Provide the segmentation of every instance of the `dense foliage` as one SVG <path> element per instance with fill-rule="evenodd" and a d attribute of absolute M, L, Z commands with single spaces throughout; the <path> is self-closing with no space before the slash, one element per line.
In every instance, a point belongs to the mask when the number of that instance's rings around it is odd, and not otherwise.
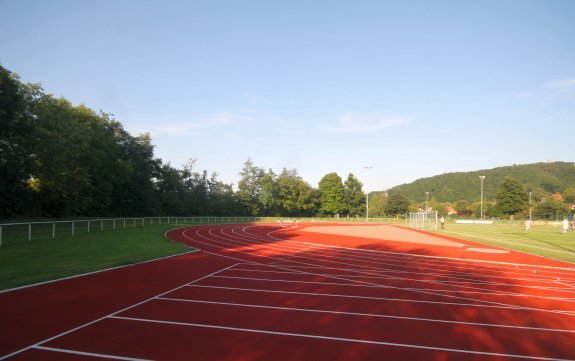
<path fill-rule="evenodd" d="M 244 164 L 236 190 L 219 180 L 217 174 L 196 170 L 194 159 L 180 169 L 155 157 L 150 134 L 131 135 L 112 115 L 102 112 L 98 113 L 83 105 L 74 106 L 65 99 L 46 94 L 39 85 L 22 83 L 16 75 L 0 66 L 0 218 L 29 217 L 126 216 L 199 216 L 203 215 L 220 216 L 237 215 L 266 216 L 316 216 L 365 217 L 366 199 L 362 183 L 351 173 L 345 181 L 335 172 L 323 176 L 316 189 L 301 178 L 295 169 L 283 169 L 278 175 L 272 170 L 256 166 L 250 158 Z M 424 179 L 392 188 L 387 192 L 371 192 L 369 196 L 369 216 L 392 216 L 425 209 L 426 192 L 430 193 L 428 206 L 442 214 L 455 214 L 464 217 L 477 217 L 480 213 L 479 175 L 485 175 L 483 207 L 486 217 L 526 215 L 531 201 L 534 214 L 542 218 L 558 218 L 572 213 L 569 206 L 575 202 L 575 167 L 573 163 L 557 162 L 514 166 L 464 173 L 451 173 Z"/>
<path fill-rule="evenodd" d="M 177 169 L 155 157 L 150 134 L 132 136 L 109 114 L 96 112 L 82 105 L 75 107 L 66 100 L 45 93 L 39 85 L 21 83 L 17 76 L 0 66 L 0 218 L 10 218 L 20 216 L 46 216 L 50 217 L 95 216 L 192 215 L 235 215 L 241 212 L 232 187 L 219 181 L 216 174 L 208 175 L 206 171 L 199 172 L 194 169 L 192 161 L 182 169 Z"/>
<path fill-rule="evenodd" d="M 431 207 L 443 214 L 448 214 L 450 208 L 457 213 L 453 216 L 468 217 L 480 217 L 481 197 L 481 182 L 479 176 L 485 176 L 484 182 L 483 203 L 484 214 L 488 217 L 504 217 L 519 216 L 528 217 L 530 201 L 533 216 L 540 219 L 560 219 L 566 216 L 572 216 L 575 208 L 575 164 L 571 162 L 549 162 L 501 167 L 482 171 L 450 173 L 421 179 L 414 182 L 394 187 L 388 190 L 389 196 L 396 195 L 401 195 L 409 199 L 413 210 L 423 209 L 422 205 L 425 201 L 425 192 L 429 191 L 432 198 Z"/>

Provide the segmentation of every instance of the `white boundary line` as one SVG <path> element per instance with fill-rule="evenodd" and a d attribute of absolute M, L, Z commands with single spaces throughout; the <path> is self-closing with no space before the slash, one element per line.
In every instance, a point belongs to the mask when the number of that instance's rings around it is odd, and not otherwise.
<path fill-rule="evenodd" d="M 24 289 L 67 280 L 91 275 L 109 271 L 119 269 L 130 267 L 138 265 L 157 261 L 188 254 L 198 252 L 201 250 L 199 249 L 193 249 L 193 250 L 186 252 L 148 260 L 130 264 L 113 267 L 81 274 L 60 278 L 22 286 L 4 290 L 1 290 L 0 293 L 1 294 Z M 164 233 L 164 237 L 165 237 L 171 241 L 175 242 L 167 237 L 167 233 L 175 230 L 189 227 L 181 227 L 169 230 Z M 193 248 L 187 245 L 181 244 L 189 248 Z"/>
<path fill-rule="evenodd" d="M 329 245 L 307 242 L 301 242 L 306 244 L 331 248 L 347 249 L 352 251 L 371 252 L 383 253 L 400 255 L 408 257 L 417 257 L 437 259 L 448 260 L 483 263 L 500 265 L 519 266 L 540 268 L 549 269 L 565 270 L 575 272 L 575 268 L 564 267 L 548 266 L 516 263 L 497 261 L 480 260 L 449 257 L 435 256 L 414 254 L 410 254 L 394 252 L 376 250 L 364 249 L 358 249 L 346 247 Z M 533 256 L 538 256 L 528 253 L 523 253 Z M 555 261 L 559 261 L 560 260 L 551 259 Z M 563 261 L 561 261 L 567 263 L 569 262 Z"/>
<path fill-rule="evenodd" d="M 272 335 L 288 336 L 306 338 L 346 342 L 399 347 L 425 350 L 436 351 L 442 351 L 458 353 L 491 356 L 507 357 L 534 360 L 555 361 L 572 361 L 574 360 L 522 355 L 498 353 L 448 348 L 408 344 L 357 339 L 314 335 L 264 330 L 221 326 L 192 323 L 169 321 L 162 321 L 138 318 L 111 316 L 110 318 L 122 320 L 164 324 L 193 327 L 217 329 L 231 331 L 235 331 L 256 333 Z"/>
<path fill-rule="evenodd" d="M 513 306 L 503 306 L 479 304 L 461 303 L 437 301 L 416 300 L 410 299 L 385 297 L 367 296 L 361 296 L 345 294 L 320 293 L 308 292 L 286 291 L 272 290 L 264 289 L 244 288 L 210 285 L 191 285 L 187 287 L 209 288 L 214 289 L 220 289 L 238 291 L 257 292 L 266 293 L 303 295 L 317 297 L 324 297 L 345 298 L 384 301 L 432 304 L 467 307 L 490 308 L 516 310 L 522 311 L 523 310 Z"/>
<path fill-rule="evenodd" d="M 105 319 L 113 316 L 120 313 L 141 305 L 150 301 L 163 296 L 169 293 L 193 284 L 218 273 L 226 270 L 236 265 L 234 264 L 229 266 L 190 282 L 181 285 L 160 294 L 137 303 L 112 313 L 89 322 L 61 333 L 38 342 L 34 344 L 0 357 L 0 361 L 5 359 L 21 353 L 30 349 L 35 348 L 43 344 L 92 325 Z"/>
<path fill-rule="evenodd" d="M 216 248 L 225 249 L 226 247 L 215 245 L 213 243 L 236 246 L 241 245 L 244 247 L 247 245 L 254 245 L 242 240 L 236 239 L 234 240 L 221 237 L 212 232 L 216 230 L 220 231 L 221 235 L 231 237 L 231 235 L 227 235 L 221 231 L 227 227 L 224 226 L 217 227 L 191 228 L 184 231 L 182 235 L 190 240 Z M 451 295 L 443 293 L 435 293 L 432 291 L 386 285 L 358 280 L 352 280 L 341 277 L 328 276 L 323 277 L 331 278 L 386 288 L 395 289 L 452 298 L 469 300 L 471 298 L 460 296 Z M 553 313 L 561 313 L 571 315 L 571 311 L 563 310 L 550 310 L 521 306 L 516 307 Z M 211 244 L 187 236 L 186 232 L 192 230 L 198 236 L 212 242 Z M 277 251 L 269 251 L 279 247 L 268 246 L 257 250 L 261 252 L 266 253 L 280 253 Z M 202 235 L 198 232 L 207 228 L 209 236 L 221 239 L 222 241 L 215 240 Z M 211 253 L 219 256 L 234 259 L 242 263 L 244 260 L 240 258 L 225 256 L 218 253 Z M 492 304 L 506 304 L 494 301 L 478 300 L 476 301 Z M 461 288 L 473 289 L 483 291 L 482 288 L 463 286 L 455 286 Z M 286 270 L 292 269 L 275 265 L 270 267 Z M 511 295 L 519 295 L 526 296 L 526 295 L 511 293 L 504 291 L 499 292 Z M 319 276 L 319 274 L 310 272 L 298 271 L 305 274 L 309 274 Z M 254 253 L 249 253 L 250 256 L 261 257 L 267 257 Z M 301 264 L 309 265 L 311 264 L 299 261 L 292 261 L 290 262 Z M 347 264 L 342 262 L 328 260 L 327 262 L 343 264 Z M 292 256 L 298 258 L 313 259 L 309 257 L 297 256 Z M 247 252 L 235 250 L 236 253 L 248 254 Z M 344 269 L 332 267 L 330 269 L 344 271 Z M 402 280 L 402 278 L 396 277 L 390 277 L 390 279 Z M 549 298 L 542 296 L 530 296 L 528 297 Z M 362 274 L 367 274 L 370 270 L 365 270 Z M 269 255 L 268 259 L 273 258 Z M 258 247 L 262 245 L 256 244 Z M 435 283 L 430 281 L 428 283 Z M 203 251 L 209 253 L 211 252 Z"/>
<path fill-rule="evenodd" d="M 351 280 L 340 277 L 329 276 L 326 278 L 331 278 L 348 281 L 349 282 L 354 282 L 366 285 L 378 286 L 382 288 L 386 288 L 407 291 L 417 293 L 437 296 L 454 299 L 460 299 L 468 301 L 470 300 L 480 302 L 487 304 L 502 306 L 508 306 L 512 308 L 551 313 L 554 314 L 562 314 L 570 316 L 575 316 L 572 311 L 562 310 L 552 310 L 530 307 L 512 305 L 500 302 L 481 300 L 468 297 L 459 296 L 420 290 L 416 290 L 394 286 L 383 285 L 374 283 L 356 280 Z M 243 263 L 251 261 L 230 256 L 226 256 L 218 253 L 214 253 L 204 250 L 203 252 L 226 258 L 235 260 Z M 183 236 L 191 240 L 217 248 L 223 248 L 225 247 L 216 246 L 197 240 L 195 240 L 185 235 L 185 232 Z M 196 235 L 218 243 L 225 243 L 220 241 L 216 241 L 200 235 L 196 231 Z M 318 275 L 320 274 L 302 271 L 298 271 L 304 274 Z M 284 267 L 273 265 L 272 268 L 277 268 L 286 270 L 290 270 Z M 254 254 L 250 254 L 250 256 L 265 257 Z M 248 253 L 241 251 L 234 251 L 238 253 Z M 302 262 L 294 261 L 292 262 L 306 264 Z M 252 262 L 256 264 L 263 264 L 258 262 Z M 211 232 L 210 235 L 214 236 Z M 269 253 L 273 253 L 268 251 L 267 251 Z"/>
<path fill-rule="evenodd" d="M 346 312 L 327 310 L 300 308 L 273 306 L 224 302 L 223 302 L 187 299 L 166 297 L 160 297 L 155 300 L 162 300 L 179 302 L 200 303 L 251 308 L 255 308 L 303 312 L 342 315 L 382 318 L 417 321 L 440 323 L 468 325 L 472 326 L 487 327 L 506 328 L 539 331 L 561 332 L 568 333 L 575 333 L 575 330 L 546 328 L 510 325 L 486 323 L 460 321 L 436 319 L 380 314 L 353 312 Z"/>
<path fill-rule="evenodd" d="M 124 357 L 115 355 L 103 354 L 87 352 L 77 351 L 65 349 L 49 347 L 41 346 L 35 346 L 34 349 L 63 353 L 78 355 L 95 357 L 102 358 L 121 360 L 130 361 L 152 361 L 152 360 L 136 358 Z"/>
<path fill-rule="evenodd" d="M 475 241 L 468 241 L 471 242 L 486 245 L 493 247 L 500 248 L 506 250 L 517 252 L 533 256 L 535 256 L 550 260 L 556 261 L 569 264 L 574 264 L 571 262 L 567 261 L 547 256 L 544 256 L 523 251 L 515 249 L 504 247 L 500 245 L 494 245 L 486 243 L 483 243 Z M 513 244 L 530 247 L 541 248 L 545 250 L 553 251 L 553 250 L 540 247 L 536 246 L 529 246 L 519 243 L 514 243 L 516 242 L 495 239 L 491 239 L 486 237 L 482 237 L 485 239 L 493 241 Z M 450 231 L 446 231 L 446 233 L 450 233 L 464 235 L 474 237 L 481 238 L 476 236 L 464 234 L 464 233 Z M 557 252 L 563 252 L 567 253 L 568 252 L 562 251 L 554 251 Z M 570 252 L 568 253 L 573 254 L 575 252 Z"/>

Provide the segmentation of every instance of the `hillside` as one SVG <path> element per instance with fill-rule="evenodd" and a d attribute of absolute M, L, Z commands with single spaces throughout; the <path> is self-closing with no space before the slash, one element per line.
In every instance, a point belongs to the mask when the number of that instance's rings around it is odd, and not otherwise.
<path fill-rule="evenodd" d="M 480 197 L 480 175 L 485 176 L 484 185 L 484 200 L 490 200 L 494 199 L 500 181 L 507 176 L 515 178 L 528 190 L 532 190 L 534 195 L 540 197 L 547 193 L 561 192 L 569 187 L 575 187 L 575 162 L 550 162 L 508 166 L 470 172 L 461 172 L 447 173 L 427 178 L 420 179 L 408 184 L 399 185 L 388 190 L 388 194 L 400 194 L 411 200 L 418 201 L 425 200 L 425 192 L 429 190 L 430 196 L 441 202 L 456 202 L 462 200 L 470 202 L 478 201 Z"/>

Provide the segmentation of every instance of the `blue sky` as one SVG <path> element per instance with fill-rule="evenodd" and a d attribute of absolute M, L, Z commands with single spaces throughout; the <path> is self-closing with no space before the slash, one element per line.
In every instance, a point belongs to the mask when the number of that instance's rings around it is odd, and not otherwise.
<path fill-rule="evenodd" d="M 151 131 L 157 156 L 178 167 L 191 158 L 197 159 L 197 169 L 217 172 L 226 183 L 237 183 L 242 165 L 250 156 L 256 165 L 280 172 L 283 167 L 294 168 L 314 187 L 324 174 L 335 171 L 344 178 L 352 171 L 372 191 L 447 172 L 479 170 L 498 166 L 556 160 L 573 161 L 575 134 L 575 0 L 431 1 L 111 1 L 85 0 L 63 1 L 0 0 L 0 63 L 27 82 L 40 82 L 47 92 L 115 115 L 133 135 Z"/>

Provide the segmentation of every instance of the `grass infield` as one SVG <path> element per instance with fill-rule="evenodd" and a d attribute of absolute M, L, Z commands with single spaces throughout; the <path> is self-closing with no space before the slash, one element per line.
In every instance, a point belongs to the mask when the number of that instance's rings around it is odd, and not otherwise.
<path fill-rule="evenodd" d="M 496 224 L 492 225 L 470 224 L 446 224 L 446 229 L 437 231 L 439 233 L 458 238 L 519 251 L 538 255 L 546 257 L 575 263 L 575 233 L 569 230 L 566 234 L 562 234 L 562 227 L 551 225 L 538 225 L 532 226 L 530 230 L 525 230 L 523 224 Z"/>
<path fill-rule="evenodd" d="M 171 241 L 164 237 L 165 232 L 179 226 L 172 224 L 148 226 L 132 229 L 86 233 L 46 240 L 31 242 L 20 242 L 0 247 L 0 290 L 8 289 L 27 285 L 130 264 L 187 252 L 193 250 L 179 243 Z"/>

